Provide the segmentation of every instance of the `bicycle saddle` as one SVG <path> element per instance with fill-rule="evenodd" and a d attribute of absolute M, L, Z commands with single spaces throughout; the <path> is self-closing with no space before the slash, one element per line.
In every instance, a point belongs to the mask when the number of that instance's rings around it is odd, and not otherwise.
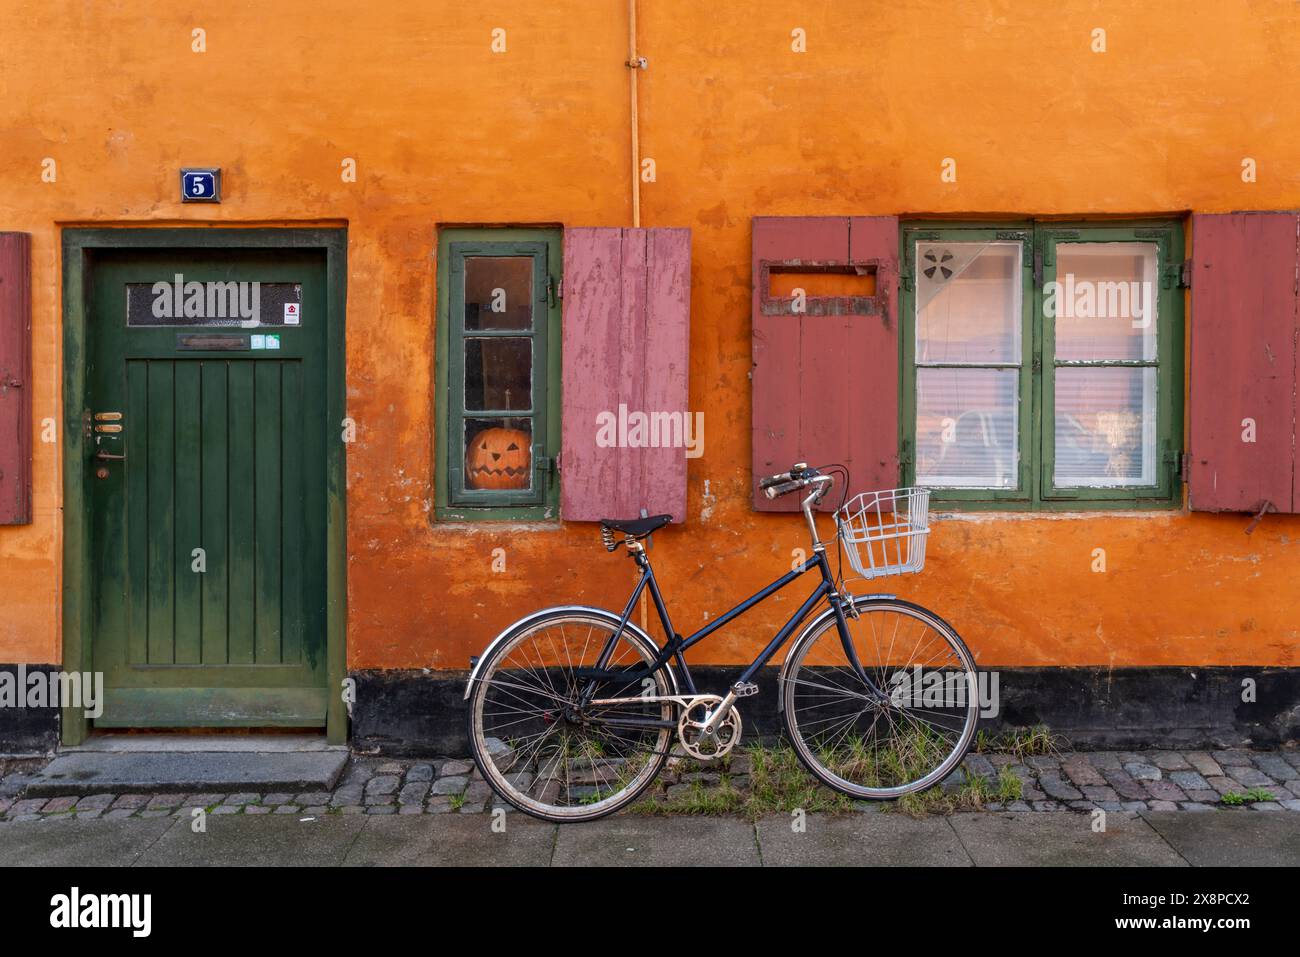
<path fill-rule="evenodd" d="M 672 521 L 672 516 L 667 513 L 648 517 L 622 520 L 605 518 L 600 520 L 600 525 L 604 528 L 612 529 L 639 538 L 652 533 Z"/>

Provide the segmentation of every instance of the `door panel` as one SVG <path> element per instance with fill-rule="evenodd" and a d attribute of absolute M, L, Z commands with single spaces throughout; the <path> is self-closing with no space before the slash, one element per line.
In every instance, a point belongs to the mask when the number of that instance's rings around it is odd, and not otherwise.
<path fill-rule="evenodd" d="M 93 418 L 87 492 L 92 510 L 92 563 L 95 580 L 93 650 L 95 669 L 105 671 L 105 709 L 100 726 L 322 725 L 325 718 L 325 280 L 323 260 L 302 252 L 205 251 L 202 257 L 148 252 L 106 255 L 93 266 L 88 409 L 122 413 L 120 432 L 104 432 Z M 126 323 L 127 299 L 140 297 L 140 284 L 167 283 L 180 273 L 187 283 L 279 283 L 300 297 L 301 320 L 294 325 L 210 322 L 211 313 L 147 326 L 139 322 L 141 303 L 133 303 L 131 324 Z M 252 348 L 270 334 L 278 337 L 278 348 Z M 289 311 L 276 295 L 271 301 L 276 313 Z"/>

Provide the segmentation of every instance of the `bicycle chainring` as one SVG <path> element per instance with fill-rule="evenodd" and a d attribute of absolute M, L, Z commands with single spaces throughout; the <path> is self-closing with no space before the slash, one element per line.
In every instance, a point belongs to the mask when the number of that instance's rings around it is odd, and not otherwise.
<path fill-rule="evenodd" d="M 712 735 L 705 733 L 705 725 L 716 707 L 720 704 L 720 700 L 698 702 L 683 709 L 678 724 L 678 739 L 683 749 L 690 757 L 700 761 L 713 761 L 726 755 L 741 739 L 742 723 L 739 711 L 733 706 Z"/>

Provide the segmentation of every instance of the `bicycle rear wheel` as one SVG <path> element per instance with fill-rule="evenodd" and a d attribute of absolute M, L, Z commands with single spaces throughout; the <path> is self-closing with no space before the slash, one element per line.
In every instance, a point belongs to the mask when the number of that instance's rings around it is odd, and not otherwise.
<path fill-rule="evenodd" d="M 856 798 L 892 799 L 930 787 L 945 778 L 964 757 L 975 732 L 979 710 L 977 674 L 973 657 L 951 626 L 922 607 L 898 599 L 858 598 L 854 603 L 859 615 L 847 620 L 858 670 L 844 645 L 833 615 L 795 642 L 783 671 L 782 704 L 786 727 L 798 757 L 813 774 L 833 788 Z"/>
<path fill-rule="evenodd" d="M 485 779 L 506 802 L 534 816 L 556 822 L 590 821 L 614 812 L 632 802 L 651 783 L 667 759 L 675 726 L 672 703 L 644 699 L 673 694 L 666 666 L 647 673 L 658 652 L 651 642 L 627 627 L 615 637 L 618 622 L 593 611 L 558 609 L 521 625 L 491 651 L 470 694 L 469 735 L 473 757 Z M 614 675 L 596 679 L 582 672 L 595 669 Z M 621 699 L 614 704 L 591 704 L 606 699 Z"/>

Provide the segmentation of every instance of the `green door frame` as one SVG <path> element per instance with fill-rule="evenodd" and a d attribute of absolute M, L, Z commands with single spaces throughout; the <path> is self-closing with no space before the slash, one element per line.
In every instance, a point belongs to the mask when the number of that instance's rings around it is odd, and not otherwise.
<path fill-rule="evenodd" d="M 337 423 L 341 440 L 326 444 L 327 560 L 327 737 L 330 744 L 345 744 L 348 731 L 342 684 L 346 677 L 346 455 L 341 436 L 346 410 L 345 368 L 345 330 L 347 233 L 345 228 L 280 229 L 276 228 L 215 228 L 203 226 L 180 228 L 64 229 L 63 234 L 63 507 L 62 668 L 71 671 L 92 671 L 92 651 L 89 633 L 94 578 L 90 558 L 88 505 L 84 491 L 87 417 L 84 401 L 86 384 L 88 283 L 95 250 L 145 248 L 187 250 L 217 249 L 318 249 L 326 254 L 327 298 L 327 422 Z M 65 747 L 80 744 L 89 733 L 90 723 L 80 708 L 64 708 L 61 713 L 61 739 Z"/>

